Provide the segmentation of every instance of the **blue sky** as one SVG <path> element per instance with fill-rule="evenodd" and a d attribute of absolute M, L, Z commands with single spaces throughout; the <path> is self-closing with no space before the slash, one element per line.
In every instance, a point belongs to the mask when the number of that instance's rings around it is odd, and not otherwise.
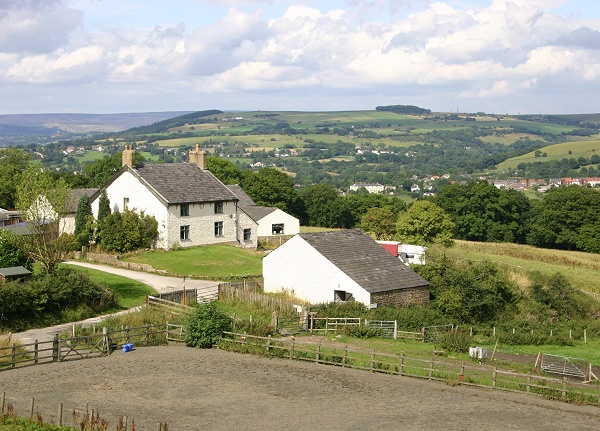
<path fill-rule="evenodd" d="M 573 0 L 292 0 L 43 0 L 10 1 L 0 0 L 0 114 L 65 112 L 102 113 L 216 109 L 227 110 L 301 110 L 306 111 L 374 109 L 377 105 L 412 104 L 438 111 L 512 113 L 600 113 L 600 2 Z"/>

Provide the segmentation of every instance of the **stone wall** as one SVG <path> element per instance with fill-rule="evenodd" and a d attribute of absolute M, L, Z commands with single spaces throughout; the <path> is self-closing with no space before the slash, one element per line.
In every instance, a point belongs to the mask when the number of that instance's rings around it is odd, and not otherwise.
<path fill-rule="evenodd" d="M 94 262 L 108 265 L 117 267 L 139 271 L 150 272 L 161 272 L 154 269 L 151 265 L 145 264 L 121 261 L 118 256 L 114 255 L 97 253 L 93 253 L 87 252 L 83 257 L 90 262 Z M 73 255 L 75 259 L 82 259 L 81 252 L 77 252 Z"/>
<path fill-rule="evenodd" d="M 407 288 L 375 293 L 371 294 L 371 304 L 376 304 L 380 306 L 388 305 L 398 307 L 404 307 L 410 305 L 426 305 L 429 301 L 429 286 L 423 286 L 421 287 Z"/>

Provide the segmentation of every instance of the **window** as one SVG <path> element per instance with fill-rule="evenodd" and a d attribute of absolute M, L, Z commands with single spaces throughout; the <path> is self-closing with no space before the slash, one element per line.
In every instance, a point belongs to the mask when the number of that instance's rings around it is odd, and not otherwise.
<path fill-rule="evenodd" d="M 214 225 L 215 236 L 223 236 L 223 222 L 215 222 Z"/>
<path fill-rule="evenodd" d="M 127 210 L 128 209 L 129 199 L 128 197 L 124 197 L 123 200 L 123 210 Z"/>
<path fill-rule="evenodd" d="M 250 241 L 251 239 L 251 229 L 249 228 L 245 229 L 244 229 L 243 233 L 243 237 L 244 241 Z"/>
<path fill-rule="evenodd" d="M 188 225 L 184 225 L 186 226 L 180 226 L 180 239 L 183 240 L 189 240 L 190 238 L 189 233 L 190 235 L 190 226 Z"/>
<path fill-rule="evenodd" d="M 219 214 L 223 213 L 223 202 L 215 202 L 214 207 L 214 212 L 215 214 Z"/>
<path fill-rule="evenodd" d="M 275 235 L 279 235 L 284 234 L 284 224 L 282 223 L 280 224 L 272 224 L 272 234 Z"/>
<path fill-rule="evenodd" d="M 180 207 L 180 216 L 189 216 L 189 204 L 181 204 Z"/>

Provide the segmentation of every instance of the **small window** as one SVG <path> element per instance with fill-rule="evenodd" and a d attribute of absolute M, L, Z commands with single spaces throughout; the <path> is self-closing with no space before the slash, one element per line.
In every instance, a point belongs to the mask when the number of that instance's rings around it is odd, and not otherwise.
<path fill-rule="evenodd" d="M 129 203 L 129 199 L 128 197 L 124 197 L 123 200 L 123 210 L 127 210 L 128 208 Z"/>
<path fill-rule="evenodd" d="M 215 236 L 219 237 L 222 236 L 223 236 L 223 222 L 215 222 L 214 224 L 214 228 Z"/>
<path fill-rule="evenodd" d="M 180 216 L 189 216 L 189 204 L 181 204 L 180 209 Z"/>
<path fill-rule="evenodd" d="M 282 223 L 280 224 L 272 224 L 272 234 L 275 235 L 279 235 L 284 234 L 284 224 Z"/>
<path fill-rule="evenodd" d="M 217 214 L 222 214 L 223 212 L 223 206 L 224 208 L 223 202 L 215 202 L 214 207 L 214 213 Z"/>
<path fill-rule="evenodd" d="M 190 226 L 188 225 L 184 225 L 186 226 L 180 226 L 180 239 L 183 240 L 189 240 L 190 238 Z"/>
<path fill-rule="evenodd" d="M 250 241 L 251 239 L 251 229 L 249 228 L 245 229 L 244 228 L 243 235 L 244 241 Z"/>

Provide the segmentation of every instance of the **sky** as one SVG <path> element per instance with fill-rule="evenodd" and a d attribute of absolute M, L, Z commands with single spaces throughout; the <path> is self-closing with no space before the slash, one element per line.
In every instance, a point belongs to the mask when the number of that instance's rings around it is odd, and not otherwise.
<path fill-rule="evenodd" d="M 600 113 L 600 2 L 587 0 L 133 0 L 0 0 L 0 114 L 67 113 L 106 113 L 219 110 L 338 111 L 372 109 L 381 105 L 414 105 L 438 112 L 483 112 L 499 114 L 567 114 Z"/>

